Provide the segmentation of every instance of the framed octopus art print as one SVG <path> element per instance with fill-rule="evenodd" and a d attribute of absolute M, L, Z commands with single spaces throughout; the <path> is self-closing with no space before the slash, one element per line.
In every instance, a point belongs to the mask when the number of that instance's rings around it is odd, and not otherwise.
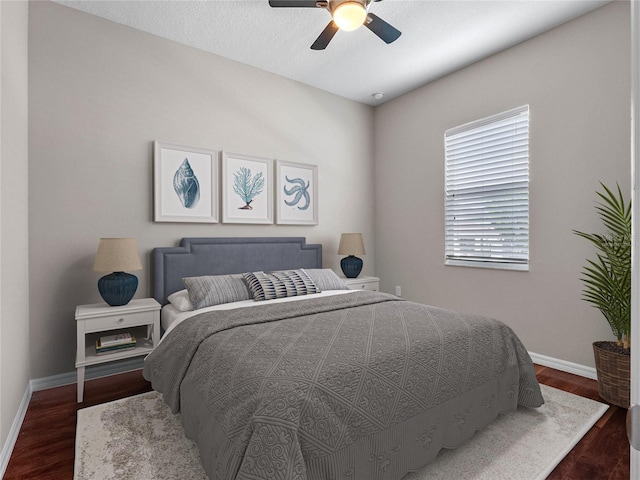
<path fill-rule="evenodd" d="M 215 223 L 219 222 L 218 189 L 218 173 L 219 169 L 218 151 L 206 149 L 154 141 L 154 222 L 194 222 Z"/>
<path fill-rule="evenodd" d="M 318 225 L 318 166 L 277 160 L 276 165 L 276 224 L 305 225 Z"/>

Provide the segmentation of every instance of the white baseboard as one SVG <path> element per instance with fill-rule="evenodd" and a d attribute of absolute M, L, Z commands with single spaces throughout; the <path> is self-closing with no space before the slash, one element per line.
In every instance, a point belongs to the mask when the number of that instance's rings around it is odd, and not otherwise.
<path fill-rule="evenodd" d="M 85 381 L 116 374 L 143 368 L 143 357 L 137 357 L 118 362 L 114 362 L 102 364 L 86 368 Z M 31 387 L 33 392 L 47 389 L 77 383 L 77 376 L 76 372 L 67 372 L 69 373 L 60 374 L 38 379 L 31 380 Z"/>
<path fill-rule="evenodd" d="M 559 370 L 595 380 L 597 380 L 596 368 L 586 366 L 563 360 L 531 352 L 528 353 L 534 363 Z"/>
<path fill-rule="evenodd" d="M 0 479 L 3 478 L 25 417 L 31 397 L 33 392 L 76 383 L 77 379 L 76 372 L 68 372 L 70 373 L 61 374 L 43 378 L 30 380 L 28 384 L 10 430 L 9 434 L 0 454 Z M 98 365 L 94 367 L 88 367 L 86 371 L 86 380 L 88 380 L 139 369 L 143 367 L 143 357 L 139 357 L 119 362 Z"/>
<path fill-rule="evenodd" d="M 13 422 L 7 438 L 0 454 L 0 478 L 3 478 L 20 431 L 24 419 L 26 414 L 31 397 L 32 392 L 30 384 L 28 384 L 23 395 L 23 397 Z"/>

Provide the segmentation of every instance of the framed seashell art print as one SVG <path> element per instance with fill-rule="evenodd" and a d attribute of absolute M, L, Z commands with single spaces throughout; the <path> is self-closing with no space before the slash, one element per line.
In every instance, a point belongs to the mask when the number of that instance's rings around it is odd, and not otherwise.
<path fill-rule="evenodd" d="M 154 222 L 194 222 L 215 223 L 219 222 L 218 187 L 218 175 L 219 167 L 217 151 L 155 141 L 154 146 Z"/>
<path fill-rule="evenodd" d="M 273 224 L 273 160 L 254 156 L 222 152 L 222 223 Z"/>
<path fill-rule="evenodd" d="M 276 165 L 276 224 L 295 224 L 318 225 L 318 166 L 277 160 Z"/>

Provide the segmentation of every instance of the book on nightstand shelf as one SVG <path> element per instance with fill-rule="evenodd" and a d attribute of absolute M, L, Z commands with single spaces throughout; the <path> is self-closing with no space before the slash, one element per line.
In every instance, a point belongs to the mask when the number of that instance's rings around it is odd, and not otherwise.
<path fill-rule="evenodd" d="M 136 346 L 135 344 L 131 344 L 133 345 L 122 346 L 114 348 L 113 347 L 100 349 L 96 348 L 96 355 L 99 356 L 113 353 L 131 350 L 134 350 Z"/>
<path fill-rule="evenodd" d="M 105 336 L 100 337 L 99 342 L 101 347 L 106 347 L 127 344 L 135 341 L 135 338 L 128 332 L 118 334 Z"/>
<path fill-rule="evenodd" d="M 100 355 L 133 349 L 136 347 L 136 340 L 134 336 L 128 334 L 128 341 L 126 342 L 115 344 L 109 344 L 105 345 L 102 343 L 102 339 L 96 341 L 96 355 Z"/>

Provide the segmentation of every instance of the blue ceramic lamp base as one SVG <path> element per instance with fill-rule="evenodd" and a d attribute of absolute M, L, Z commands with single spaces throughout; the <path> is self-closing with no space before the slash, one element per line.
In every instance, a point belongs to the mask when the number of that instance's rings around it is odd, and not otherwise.
<path fill-rule="evenodd" d="M 360 273 L 362 269 L 363 263 L 362 259 L 359 258 L 352 255 L 347 256 L 349 257 L 345 257 L 340 261 L 341 268 L 346 278 L 356 278 Z"/>
<path fill-rule="evenodd" d="M 123 272 L 114 272 L 98 279 L 98 290 L 105 302 L 111 306 L 119 306 L 126 305 L 133 297 L 137 289 L 138 283 L 138 278 L 134 275 Z"/>

